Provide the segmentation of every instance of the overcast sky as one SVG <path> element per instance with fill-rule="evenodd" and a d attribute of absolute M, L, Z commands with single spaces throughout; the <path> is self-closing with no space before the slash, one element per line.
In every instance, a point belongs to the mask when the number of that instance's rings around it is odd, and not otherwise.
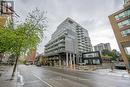
<path fill-rule="evenodd" d="M 50 40 L 51 36 L 51 35 L 56 29 L 58 25 L 68 17 L 72 18 L 72 19 L 78 23 L 83 27 L 88 30 L 91 41 L 91 42 L 93 46 L 100 43 L 108 43 L 108 41 L 111 45 L 111 48 L 119 50 L 115 37 L 113 32 L 109 21 L 108 16 L 114 12 L 115 12 L 123 8 L 122 3 L 123 5 L 123 0 L 14 0 L 15 2 L 15 10 L 20 17 L 19 20 L 24 21 L 25 17 L 26 17 L 28 12 L 29 12 L 37 7 L 38 8 L 42 11 L 47 11 L 47 15 L 48 25 L 47 31 L 45 32 L 46 38 L 44 38 L 42 43 L 40 44 L 38 48 L 38 52 L 40 53 L 44 52 L 44 45 Z"/>

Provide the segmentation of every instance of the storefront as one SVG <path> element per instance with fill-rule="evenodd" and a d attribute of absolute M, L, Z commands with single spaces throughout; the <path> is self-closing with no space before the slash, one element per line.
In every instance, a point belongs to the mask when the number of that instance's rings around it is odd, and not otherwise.
<path fill-rule="evenodd" d="M 98 51 L 94 51 L 96 52 L 92 52 L 82 53 L 82 59 L 83 63 L 85 63 L 87 65 L 97 65 L 102 64 L 102 60 L 100 54 L 100 52 Z"/>

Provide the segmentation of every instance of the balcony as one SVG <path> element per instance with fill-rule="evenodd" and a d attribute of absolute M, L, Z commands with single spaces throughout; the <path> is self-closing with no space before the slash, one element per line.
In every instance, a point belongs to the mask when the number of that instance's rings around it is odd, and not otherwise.
<path fill-rule="evenodd" d="M 126 29 L 130 28 L 130 25 L 127 25 L 121 28 L 120 29 L 121 31 Z"/>
<path fill-rule="evenodd" d="M 65 44 L 58 44 L 58 47 L 65 47 Z"/>
<path fill-rule="evenodd" d="M 116 19 L 117 24 L 118 23 L 121 22 L 130 18 L 130 14 L 129 16 L 123 17 L 118 20 Z"/>
<path fill-rule="evenodd" d="M 62 39 L 58 40 L 58 41 L 53 43 L 48 46 L 46 46 L 46 49 L 50 49 L 54 47 L 56 46 L 54 45 L 58 45 L 60 43 L 65 42 L 65 39 Z"/>
<path fill-rule="evenodd" d="M 47 52 L 53 52 L 63 47 L 64 49 L 65 45 L 66 44 L 58 44 L 58 45 L 48 49 L 48 50 L 45 51 Z"/>

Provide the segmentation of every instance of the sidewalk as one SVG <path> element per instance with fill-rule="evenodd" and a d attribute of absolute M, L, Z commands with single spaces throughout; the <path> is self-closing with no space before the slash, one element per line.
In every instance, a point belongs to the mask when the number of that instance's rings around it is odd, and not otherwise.
<path fill-rule="evenodd" d="M 9 80 L 11 79 L 11 75 L 13 70 L 13 66 L 2 66 L 1 64 L 0 69 L 0 87 L 16 87 L 16 80 L 17 82 L 16 77 L 18 76 L 15 75 L 13 80 Z"/>
<path fill-rule="evenodd" d="M 129 73 L 125 70 L 121 70 L 115 69 L 113 71 L 110 69 L 98 69 L 94 71 L 92 71 L 92 72 L 105 75 L 118 76 L 118 77 L 129 78 L 130 80 L 130 74 L 127 74 Z"/>
<path fill-rule="evenodd" d="M 124 78 L 126 78 L 130 79 L 130 74 L 127 74 L 129 73 L 125 70 L 121 70 L 115 69 L 113 71 L 110 69 L 84 69 L 86 70 L 78 68 L 74 69 L 69 68 L 65 67 L 53 67 L 56 68 L 68 70 L 78 71 L 83 72 L 88 72 L 92 73 L 90 72 L 104 75 L 116 76 Z"/>

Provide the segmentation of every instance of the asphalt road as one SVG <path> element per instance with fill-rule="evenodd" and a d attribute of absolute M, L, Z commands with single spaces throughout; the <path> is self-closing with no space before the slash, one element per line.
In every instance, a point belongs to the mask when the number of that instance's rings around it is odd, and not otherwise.
<path fill-rule="evenodd" d="M 23 87 L 130 87 L 130 79 L 121 77 L 117 77 L 105 75 L 102 75 L 93 73 L 89 73 L 77 71 L 67 70 L 59 69 L 51 67 L 38 67 L 34 65 L 28 65 L 30 66 L 23 65 L 19 65 L 18 68 L 18 72 L 20 72 L 20 74 L 23 78 L 23 83 L 24 83 Z"/>

